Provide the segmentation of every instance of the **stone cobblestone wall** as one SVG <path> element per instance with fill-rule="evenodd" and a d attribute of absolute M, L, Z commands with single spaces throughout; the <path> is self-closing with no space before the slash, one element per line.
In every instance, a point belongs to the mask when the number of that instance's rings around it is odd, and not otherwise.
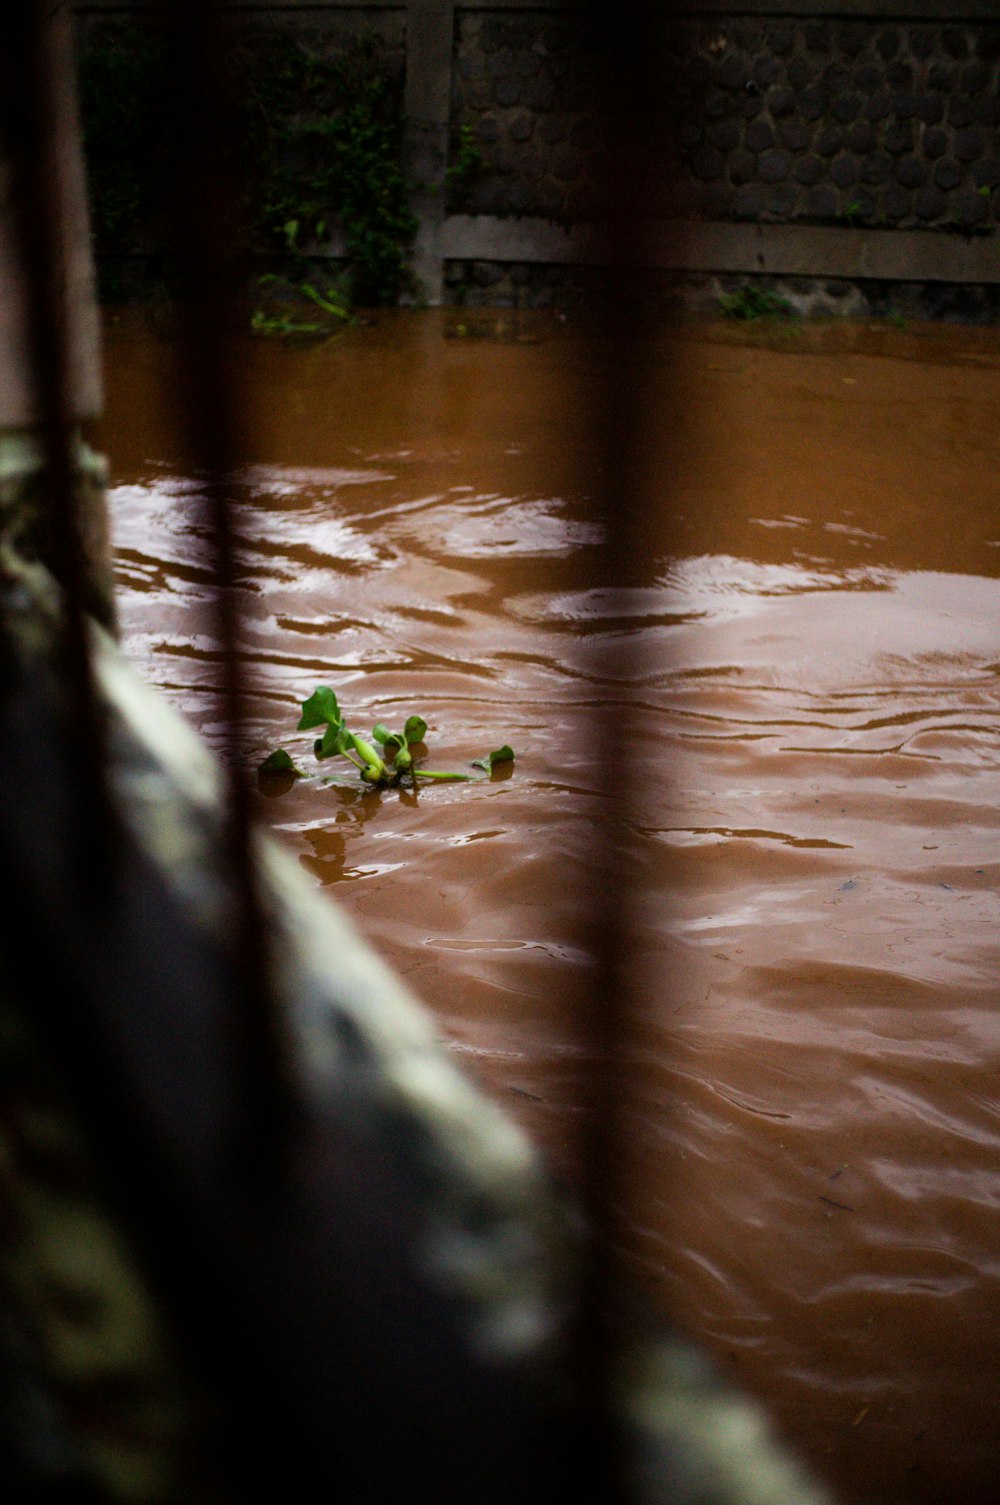
<path fill-rule="evenodd" d="M 456 16 L 451 115 L 453 152 L 461 127 L 470 128 L 482 155 L 482 171 L 466 192 L 452 192 L 449 209 L 478 213 L 535 215 L 572 222 L 598 211 L 599 132 L 593 109 L 593 59 L 585 17 L 538 12 L 519 15 L 461 12 Z"/>
<path fill-rule="evenodd" d="M 798 311 L 823 315 L 849 306 L 826 283 L 850 282 L 866 312 L 881 313 L 891 286 L 894 303 L 932 316 L 996 320 L 1000 259 L 993 256 L 1000 191 L 1000 1 L 965 0 L 981 19 L 894 19 L 891 0 L 871 0 L 871 18 L 831 17 L 832 0 L 791 0 L 803 14 L 716 15 L 673 22 L 660 61 L 662 108 L 637 167 L 651 222 L 700 221 L 698 249 L 677 264 L 667 236 L 650 236 L 658 264 L 682 266 L 689 306 L 704 303 L 700 273 L 726 291 L 721 274 L 788 275 Z M 600 217 L 607 174 L 599 110 L 601 63 L 587 9 L 564 0 L 461 0 L 453 7 L 428 0 L 326 0 L 275 9 L 264 0 L 232 1 L 238 57 L 248 77 L 273 84 L 283 47 L 332 58 L 366 45 L 391 93 L 401 133 L 400 211 L 389 231 L 409 262 L 400 284 L 406 299 L 524 307 L 571 304 L 586 295 L 587 225 Z M 331 136 L 338 109 L 307 100 L 282 106 L 283 129 L 309 136 L 271 154 L 287 191 L 279 206 L 271 192 L 271 253 L 280 259 L 286 222 L 301 225 L 296 249 L 332 272 L 355 263 L 337 194 L 323 189 L 323 135 Z M 120 283 L 148 278 L 157 261 L 140 191 L 134 213 L 120 185 L 98 196 L 116 223 L 97 240 L 103 266 L 117 252 Z M 155 0 L 82 0 L 77 13 L 83 43 L 148 17 Z M 126 132 L 110 131 L 136 181 L 155 183 L 155 110 L 148 102 Z M 419 226 L 415 239 L 405 224 L 407 195 Z M 949 13 L 949 0 L 928 0 L 927 9 Z"/>
<path fill-rule="evenodd" d="M 775 223 L 849 224 L 981 233 L 996 226 L 994 191 L 1000 189 L 1000 11 L 997 22 L 955 24 L 852 20 L 717 17 L 682 23 L 675 30 L 675 52 L 663 58 L 663 136 L 652 144 L 662 196 L 649 212 Z M 572 223 L 594 213 L 600 169 L 584 17 L 460 11 L 456 24 L 452 109 L 453 141 L 462 126 L 470 130 L 482 153 L 481 171 L 449 207 L 475 213 L 546 216 Z"/>

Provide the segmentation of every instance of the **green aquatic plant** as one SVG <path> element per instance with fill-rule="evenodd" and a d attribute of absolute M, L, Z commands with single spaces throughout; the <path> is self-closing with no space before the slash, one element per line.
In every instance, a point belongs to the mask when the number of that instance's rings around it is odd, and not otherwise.
<path fill-rule="evenodd" d="M 348 729 L 334 692 L 329 686 L 319 686 L 302 705 L 297 731 L 324 730 L 313 742 L 313 755 L 321 762 L 341 755 L 355 766 L 365 784 L 377 787 L 396 787 L 408 778 L 416 788 L 418 780 L 445 782 L 467 782 L 475 778 L 472 774 L 429 770 L 417 765 L 415 749 L 423 747 L 428 725 L 424 718 L 415 714 L 408 717 L 401 732 L 392 732 L 381 722 L 372 727 L 371 742 Z M 259 766 L 260 775 L 305 776 L 287 751 L 280 749 L 271 753 Z M 508 744 L 471 763 L 491 775 L 499 765 L 513 763 L 515 754 Z"/>
<path fill-rule="evenodd" d="M 796 311 L 789 300 L 770 289 L 749 283 L 737 292 L 719 295 L 719 308 L 723 317 L 736 320 L 750 321 L 792 317 Z"/>
<path fill-rule="evenodd" d="M 341 288 L 332 283 L 320 291 L 310 282 L 294 282 L 271 272 L 256 279 L 258 287 L 268 289 L 262 296 L 264 305 L 253 310 L 250 322 L 253 334 L 274 337 L 318 337 L 327 338 L 340 333 L 352 322 L 352 312 Z M 320 312 L 305 320 L 300 314 L 314 311 L 303 308 L 306 301 Z"/>
<path fill-rule="evenodd" d="M 251 330 L 256 335 L 281 337 L 288 336 L 318 336 L 326 333 L 326 327 L 320 323 L 298 321 L 282 315 L 273 315 L 259 308 L 253 311 L 250 322 Z"/>

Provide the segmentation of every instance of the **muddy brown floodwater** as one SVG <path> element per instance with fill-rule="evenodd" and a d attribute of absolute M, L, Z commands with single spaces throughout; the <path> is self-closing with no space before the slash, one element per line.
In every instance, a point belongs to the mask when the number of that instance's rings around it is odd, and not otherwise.
<path fill-rule="evenodd" d="M 970 331 L 805 331 L 764 347 L 712 330 L 685 336 L 661 431 L 648 440 L 654 527 L 633 587 L 613 593 L 581 589 L 579 563 L 597 543 L 578 466 L 574 331 L 543 320 L 454 336 L 454 322 L 433 313 L 390 316 L 319 348 L 247 345 L 252 431 L 239 496 L 245 648 L 256 690 L 244 748 L 248 767 L 279 744 L 311 761 L 311 735 L 295 735 L 298 703 L 319 683 L 333 684 L 356 726 L 426 715 L 434 766 L 454 767 L 508 739 L 519 755 L 511 778 L 405 796 L 309 781 L 260 803 L 271 826 L 436 1012 L 449 1044 L 559 1162 L 569 1164 L 582 1062 L 572 1009 L 588 946 L 583 901 L 601 886 L 587 818 L 596 794 L 580 718 L 631 693 L 639 739 L 633 812 L 636 1009 L 629 1041 L 627 1256 L 656 1300 L 770 1406 L 785 1432 L 850 1501 L 911 1505 L 996 1498 L 1000 1327 L 1000 1052 L 996 976 L 1000 900 L 1000 346 Z M 96 438 L 109 456 L 124 645 L 135 662 L 212 741 L 219 661 L 203 609 L 211 586 L 195 481 L 182 464 L 164 378 L 169 345 L 127 319 L 107 329 L 108 415 Z M 633 684 L 608 682 L 600 648 L 625 633 L 635 649 Z"/>

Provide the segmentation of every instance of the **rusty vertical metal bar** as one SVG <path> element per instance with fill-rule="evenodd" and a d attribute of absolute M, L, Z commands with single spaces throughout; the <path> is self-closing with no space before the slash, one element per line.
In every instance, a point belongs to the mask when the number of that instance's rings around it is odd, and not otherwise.
<path fill-rule="evenodd" d="M 174 0 L 165 23 L 169 176 L 166 191 L 172 229 L 168 256 L 181 333 L 176 396 L 192 468 L 202 480 L 213 549 L 214 591 L 211 628 L 221 655 L 220 717 L 224 725 L 226 784 L 225 854 L 233 901 L 233 959 L 242 999 L 242 1017 L 233 1020 L 234 1054 L 246 1101 L 245 1142 L 238 1152 L 251 1176 L 265 1172 L 282 1152 L 296 1114 L 287 1033 L 273 994 L 271 958 L 254 856 L 250 790 L 240 758 L 247 703 L 246 673 L 240 647 L 240 617 L 237 593 L 238 547 L 233 505 L 238 470 L 246 455 L 238 343 L 245 329 L 241 213 L 226 23 L 219 5 Z"/>
<path fill-rule="evenodd" d="M 608 636 L 602 650 L 601 680 L 614 688 L 612 705 L 603 705 L 587 727 L 600 797 L 592 831 L 595 860 L 602 866 L 598 900 L 588 918 L 594 961 L 581 1008 L 581 1043 L 587 1064 L 580 1145 L 586 1237 L 576 1338 L 579 1393 L 590 1474 L 600 1499 L 617 1504 L 633 1498 L 618 1396 L 627 1324 L 620 1297 L 629 1284 L 619 1253 L 628 1187 L 632 980 L 635 961 L 630 916 L 636 870 L 630 855 L 630 824 L 636 780 L 634 699 L 637 651 L 628 633 Z M 638 583 L 645 559 L 643 452 L 649 381 L 659 336 L 654 281 L 643 269 L 644 223 L 650 220 L 654 165 L 652 142 L 658 115 L 659 72 L 670 27 L 670 7 L 647 0 L 592 0 L 588 16 L 597 88 L 595 103 L 603 128 L 602 217 L 598 227 L 602 267 L 593 309 L 581 397 L 595 514 L 604 541 L 591 562 L 586 588 L 615 595 Z"/>
<path fill-rule="evenodd" d="M 110 608 L 94 585 L 92 550 L 88 550 L 78 506 L 74 459 L 74 424 L 95 395 L 79 391 L 94 375 L 71 370 L 70 331 L 73 322 L 79 356 L 79 289 L 74 282 L 70 245 L 69 202 L 76 152 L 68 12 L 41 0 L 26 0 L 7 16 L 0 72 L 0 124 L 3 160 L 9 164 L 14 287 L 6 290 L 13 303 L 19 288 L 22 307 L 7 314 L 21 326 L 28 369 L 23 397 L 7 397 L 25 407 L 24 430 L 41 441 L 45 518 L 34 541 L 63 591 L 60 631 L 72 742 L 66 752 L 76 787 L 70 836 L 82 900 L 105 891 L 113 876 L 114 816 L 105 771 L 105 728 L 90 658 L 88 612 L 106 616 Z"/>

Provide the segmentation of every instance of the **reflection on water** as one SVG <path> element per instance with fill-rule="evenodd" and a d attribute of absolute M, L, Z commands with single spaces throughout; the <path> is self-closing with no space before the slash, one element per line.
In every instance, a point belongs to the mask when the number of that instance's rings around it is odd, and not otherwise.
<path fill-rule="evenodd" d="M 583 819 L 596 797 L 584 719 L 628 700 L 639 740 L 633 805 L 635 1018 L 629 1103 L 628 1251 L 647 1286 L 735 1375 L 769 1399 L 787 1430 L 850 1498 L 896 1505 L 993 1498 L 992 1424 L 1000 1396 L 990 1360 L 1000 1316 L 1000 1058 L 994 986 L 1000 913 L 998 697 L 1000 674 L 1000 362 L 960 331 L 878 347 L 790 353 L 689 339 L 683 351 L 679 454 L 650 453 L 650 547 L 628 591 L 581 591 L 578 561 L 598 540 L 575 465 L 571 333 L 542 325 L 533 345 L 462 345 L 425 314 L 353 331 L 334 349 L 247 351 L 257 437 L 236 488 L 245 648 L 255 684 L 246 766 L 281 744 L 311 765 L 311 734 L 295 735 L 298 701 L 328 682 L 358 727 L 422 712 L 437 767 L 455 767 L 508 739 L 519 753 L 513 778 L 407 793 L 363 792 L 323 770 L 261 804 L 262 814 L 436 1011 L 455 1049 L 555 1155 L 569 1161 L 582 1061 L 573 1026 L 574 986 L 587 962 L 585 902 L 600 897 L 601 867 Z M 99 439 L 109 453 L 126 649 L 210 739 L 219 656 L 201 617 L 210 577 L 196 482 L 179 468 L 160 387 L 161 351 L 146 335 L 123 326 L 109 343 L 110 416 Z M 611 677 L 609 649 L 624 636 L 635 649 L 630 686 Z"/>

